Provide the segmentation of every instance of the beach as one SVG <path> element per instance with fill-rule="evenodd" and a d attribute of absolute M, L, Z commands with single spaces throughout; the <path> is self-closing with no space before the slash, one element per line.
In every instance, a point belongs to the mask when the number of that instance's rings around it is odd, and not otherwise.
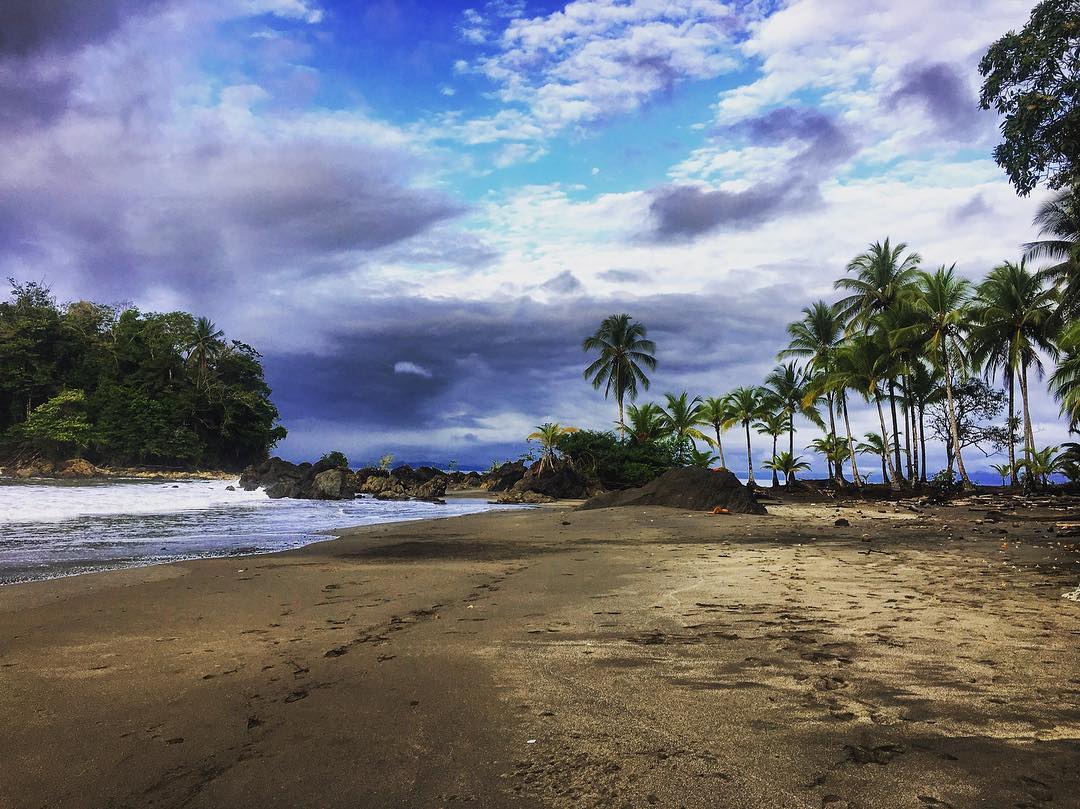
<path fill-rule="evenodd" d="M 0 807 L 541 807 L 545 806 L 644 807 L 1077 807 L 1080 803 L 1080 606 L 1060 596 L 1080 581 L 1080 543 L 1051 531 L 1068 516 L 1051 508 L 1016 511 L 973 504 L 913 510 L 888 503 L 771 505 L 769 516 L 713 515 L 655 507 L 577 511 L 561 506 L 358 528 L 331 540 L 276 554 L 189 561 L 0 587 Z"/>

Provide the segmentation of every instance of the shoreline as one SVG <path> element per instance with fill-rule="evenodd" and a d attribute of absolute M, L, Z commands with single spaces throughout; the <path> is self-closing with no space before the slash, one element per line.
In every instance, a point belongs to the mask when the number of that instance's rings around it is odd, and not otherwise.
<path fill-rule="evenodd" d="M 0 588 L 0 716 L 10 731 L 0 741 L 8 775 L 0 785 L 0 806 L 450 806 L 817 807 L 975 806 L 1068 801 L 1080 788 L 1074 765 L 1080 746 L 1079 664 L 1080 608 L 1059 596 L 1080 577 L 1076 540 L 1047 534 L 1053 512 L 996 520 L 961 507 L 900 513 L 890 504 L 784 504 L 768 516 L 715 516 L 653 507 L 580 512 L 557 506 L 360 527 L 294 550 L 242 558 L 202 559 Z M 852 526 L 832 526 L 841 513 Z"/>

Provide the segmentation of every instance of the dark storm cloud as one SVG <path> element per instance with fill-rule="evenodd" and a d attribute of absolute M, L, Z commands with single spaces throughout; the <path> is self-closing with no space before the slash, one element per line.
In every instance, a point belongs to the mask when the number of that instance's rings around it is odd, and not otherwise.
<path fill-rule="evenodd" d="M 580 342 L 603 318 L 615 311 L 628 311 L 649 327 L 649 337 L 657 341 L 659 364 L 649 398 L 688 387 L 695 393 L 714 395 L 743 381 L 749 367 L 759 376 L 771 366 L 788 320 L 797 316 L 805 294 L 791 286 L 743 294 L 664 295 L 630 299 L 576 297 L 545 305 L 527 298 L 474 303 L 404 297 L 370 302 L 357 312 L 349 327 L 337 329 L 331 339 L 334 348 L 317 352 L 269 353 L 264 360 L 284 424 L 295 432 L 289 444 L 302 454 L 317 440 L 305 421 L 375 438 L 383 431 L 413 431 L 422 445 L 424 432 L 449 428 L 480 429 L 484 418 L 510 411 L 537 422 L 548 415 L 597 404 L 605 414 L 597 426 L 607 429 L 606 404 L 580 375 L 588 361 Z M 395 363 L 405 358 L 430 372 L 430 378 L 394 372 Z M 488 461 L 489 448 L 479 450 L 478 461 Z"/>
<path fill-rule="evenodd" d="M 937 127 L 945 137 L 956 139 L 967 137 L 972 133 L 985 113 L 979 109 L 977 100 L 957 68 L 945 63 L 911 63 L 902 71 L 899 87 L 886 99 L 888 109 L 895 109 L 905 101 L 914 101 L 923 105 Z"/>
<path fill-rule="evenodd" d="M 26 56 L 47 51 L 65 53 L 105 39 L 119 28 L 131 14 L 145 15 L 167 4 L 170 0 L 5 0 L 0 6 L 0 56 Z"/>
<path fill-rule="evenodd" d="M 718 131 L 716 136 L 743 138 L 757 145 L 774 146 L 794 141 L 806 144 L 803 149 L 785 163 L 782 180 L 763 181 L 741 191 L 709 190 L 696 185 L 668 185 L 653 190 L 650 211 L 653 218 L 652 238 L 659 241 L 688 240 L 715 230 L 753 228 L 783 214 L 803 210 L 821 202 L 819 186 L 835 167 L 853 155 L 856 150 L 855 142 L 829 117 L 815 110 L 792 108 L 779 108 L 761 116 Z"/>

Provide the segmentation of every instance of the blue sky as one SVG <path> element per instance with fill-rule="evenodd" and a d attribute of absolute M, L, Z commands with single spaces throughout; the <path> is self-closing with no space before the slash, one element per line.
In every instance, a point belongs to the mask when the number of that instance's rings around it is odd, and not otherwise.
<path fill-rule="evenodd" d="M 1019 252 L 1040 195 L 1018 199 L 989 155 L 997 140 L 996 116 L 977 109 L 978 59 L 992 40 L 1027 20 L 1030 2 L 797 0 L 579 0 L 573 3 L 280 0 L 13 0 L 0 9 L 0 266 L 3 275 L 49 281 L 60 298 L 130 301 L 147 310 L 183 308 L 202 314 L 261 350 L 290 435 L 281 450 L 297 459 L 338 447 L 360 461 L 390 450 L 403 457 L 483 463 L 520 452 L 524 435 L 543 420 L 608 428 L 614 407 L 582 382 L 580 341 L 605 314 L 626 310 L 649 325 L 661 359 L 651 396 L 684 389 L 707 396 L 761 380 L 783 343 L 785 325 L 815 298 L 833 299 L 832 283 L 852 256 L 885 235 L 909 243 L 930 267 L 953 262 L 972 279 Z M 1037 442 L 1057 443 L 1066 437 L 1052 404 L 1041 394 L 1036 404 Z M 855 413 L 856 430 L 874 428 L 870 411 Z"/>

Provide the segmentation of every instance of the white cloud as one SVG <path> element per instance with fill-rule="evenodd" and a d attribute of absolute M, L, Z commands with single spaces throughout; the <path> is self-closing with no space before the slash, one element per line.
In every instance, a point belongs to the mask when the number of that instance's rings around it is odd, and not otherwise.
<path fill-rule="evenodd" d="M 394 364 L 394 373 L 412 375 L 430 379 L 433 373 L 428 369 L 409 361 L 399 361 Z"/>

